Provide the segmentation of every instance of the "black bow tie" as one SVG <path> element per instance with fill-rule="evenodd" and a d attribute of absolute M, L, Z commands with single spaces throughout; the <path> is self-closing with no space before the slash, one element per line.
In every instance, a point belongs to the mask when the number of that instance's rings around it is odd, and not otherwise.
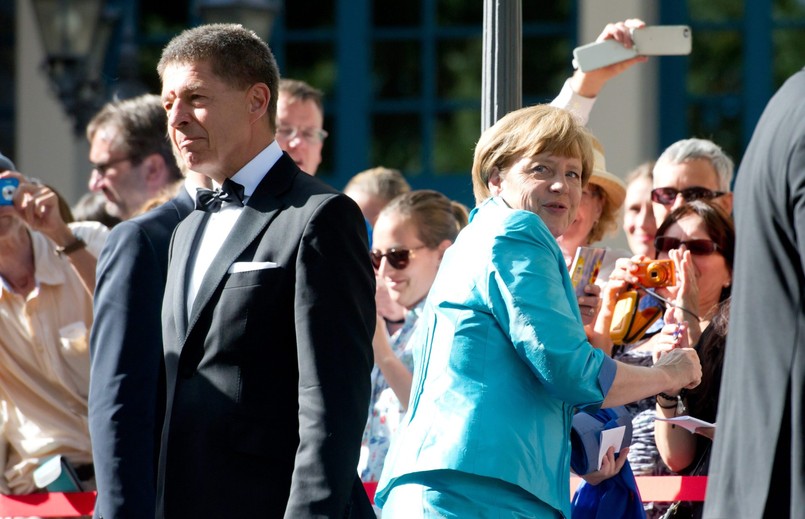
<path fill-rule="evenodd" d="M 218 212 L 221 208 L 223 202 L 234 204 L 243 207 L 244 187 L 228 178 L 224 182 L 221 188 L 213 190 L 202 188 L 197 188 L 196 201 L 196 208 L 208 212 Z"/>

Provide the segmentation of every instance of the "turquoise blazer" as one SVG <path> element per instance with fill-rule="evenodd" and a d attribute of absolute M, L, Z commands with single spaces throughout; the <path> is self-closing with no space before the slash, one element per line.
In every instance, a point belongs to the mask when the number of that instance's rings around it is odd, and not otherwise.
<path fill-rule="evenodd" d="M 569 467 L 571 418 L 576 407 L 599 407 L 615 378 L 615 362 L 587 342 L 577 302 L 562 253 L 543 221 L 535 213 L 511 209 L 502 200 L 492 197 L 472 212 L 469 223 L 446 253 L 429 296 L 414 343 L 415 370 L 407 416 L 392 444 L 378 487 L 377 502 L 382 505 L 386 496 L 403 475 L 426 471 L 449 469 L 499 479 L 520 487 L 568 517 L 570 513 Z"/>

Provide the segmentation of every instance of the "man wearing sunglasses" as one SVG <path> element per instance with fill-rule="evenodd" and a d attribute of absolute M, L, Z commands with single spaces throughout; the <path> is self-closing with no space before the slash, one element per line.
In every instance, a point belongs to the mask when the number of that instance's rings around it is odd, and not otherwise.
<path fill-rule="evenodd" d="M 685 203 L 695 200 L 708 200 L 724 209 L 729 215 L 732 211 L 732 195 L 730 188 L 734 167 L 733 162 L 718 145 L 709 140 L 692 138 L 678 141 L 667 148 L 658 159 L 653 170 L 653 189 L 651 194 L 656 222 L 660 224 L 670 212 Z"/>

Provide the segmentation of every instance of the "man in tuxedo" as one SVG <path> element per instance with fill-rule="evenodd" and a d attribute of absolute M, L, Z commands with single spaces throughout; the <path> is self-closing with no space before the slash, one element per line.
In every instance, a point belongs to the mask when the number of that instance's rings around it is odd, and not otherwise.
<path fill-rule="evenodd" d="M 89 423 L 98 492 L 95 508 L 95 518 L 138 518 L 155 516 L 156 469 L 165 398 L 161 319 L 161 305 L 167 274 L 168 247 L 172 233 L 177 224 L 193 210 L 195 187 L 206 185 L 206 177 L 191 173 L 176 195 L 159 207 L 117 225 L 109 236 L 98 260 L 96 286 L 93 308 L 94 320 L 90 336 L 91 364 L 89 402 Z M 109 152 L 111 157 L 128 156 L 136 151 L 143 164 L 149 162 L 171 171 L 179 169 L 166 134 L 167 118 L 159 96 L 149 95 L 130 100 L 112 103 L 103 110 L 105 126 L 96 122 L 94 136 L 106 135 L 117 146 Z M 138 173 L 130 166 L 124 171 L 108 171 L 106 177 L 113 180 Z M 101 139 L 96 139 L 96 152 L 100 147 Z"/>
<path fill-rule="evenodd" d="M 730 320 L 719 401 L 713 457 L 711 461 L 704 515 L 708 518 L 802 517 L 805 506 L 805 435 L 803 417 L 803 395 L 805 391 L 805 317 L 802 310 L 805 297 L 805 126 L 805 69 L 790 77 L 769 102 L 756 127 L 739 169 L 735 190 L 736 247 Z"/>
<path fill-rule="evenodd" d="M 279 74 L 271 50 L 258 36 L 237 24 L 204 25 L 181 33 L 165 46 L 158 66 L 169 136 L 188 168 L 211 178 L 218 190 L 198 193 L 196 210 L 179 225 L 173 237 L 163 309 L 167 396 L 158 475 L 157 518 L 207 517 L 353 517 L 371 510 L 356 473 L 362 431 L 367 417 L 375 314 L 373 272 L 367 256 L 367 236 L 360 210 L 349 198 L 302 171 L 274 140 Z"/>

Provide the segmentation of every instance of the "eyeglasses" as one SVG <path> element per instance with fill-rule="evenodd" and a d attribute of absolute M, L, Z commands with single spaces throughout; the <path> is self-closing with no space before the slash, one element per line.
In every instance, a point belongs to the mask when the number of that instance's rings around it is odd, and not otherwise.
<path fill-rule="evenodd" d="M 426 247 L 424 246 L 425 245 L 409 249 L 399 248 L 401 249 L 392 248 L 383 253 L 379 250 L 372 250 L 370 253 L 371 262 L 375 269 L 379 269 L 381 264 L 382 258 L 386 258 L 389 265 L 396 270 L 403 270 L 409 265 L 412 252 Z"/>
<path fill-rule="evenodd" d="M 711 240 L 705 239 L 697 239 L 684 241 L 677 238 L 665 236 L 655 237 L 655 247 L 658 251 L 666 253 L 673 249 L 678 249 L 683 245 L 694 255 L 710 255 L 718 251 L 720 247 L 716 243 Z"/>
<path fill-rule="evenodd" d="M 279 140 L 288 141 L 292 140 L 298 136 L 310 144 L 315 144 L 324 141 L 328 135 L 328 132 L 322 129 L 310 128 L 302 128 L 290 126 L 279 126 L 276 130 L 276 138 Z"/>
<path fill-rule="evenodd" d="M 675 202 L 676 198 L 680 193 L 687 202 L 698 200 L 709 200 L 727 194 L 724 192 L 714 191 L 701 187 L 691 187 L 680 190 L 670 187 L 655 188 L 651 192 L 651 197 L 652 201 L 664 205 L 671 205 Z"/>
<path fill-rule="evenodd" d="M 98 172 L 99 176 L 104 176 L 107 172 L 107 170 L 119 164 L 127 161 L 131 161 L 131 157 L 123 157 L 118 159 L 107 161 L 109 162 L 95 164 L 95 163 L 92 164 L 93 170 Z"/>

